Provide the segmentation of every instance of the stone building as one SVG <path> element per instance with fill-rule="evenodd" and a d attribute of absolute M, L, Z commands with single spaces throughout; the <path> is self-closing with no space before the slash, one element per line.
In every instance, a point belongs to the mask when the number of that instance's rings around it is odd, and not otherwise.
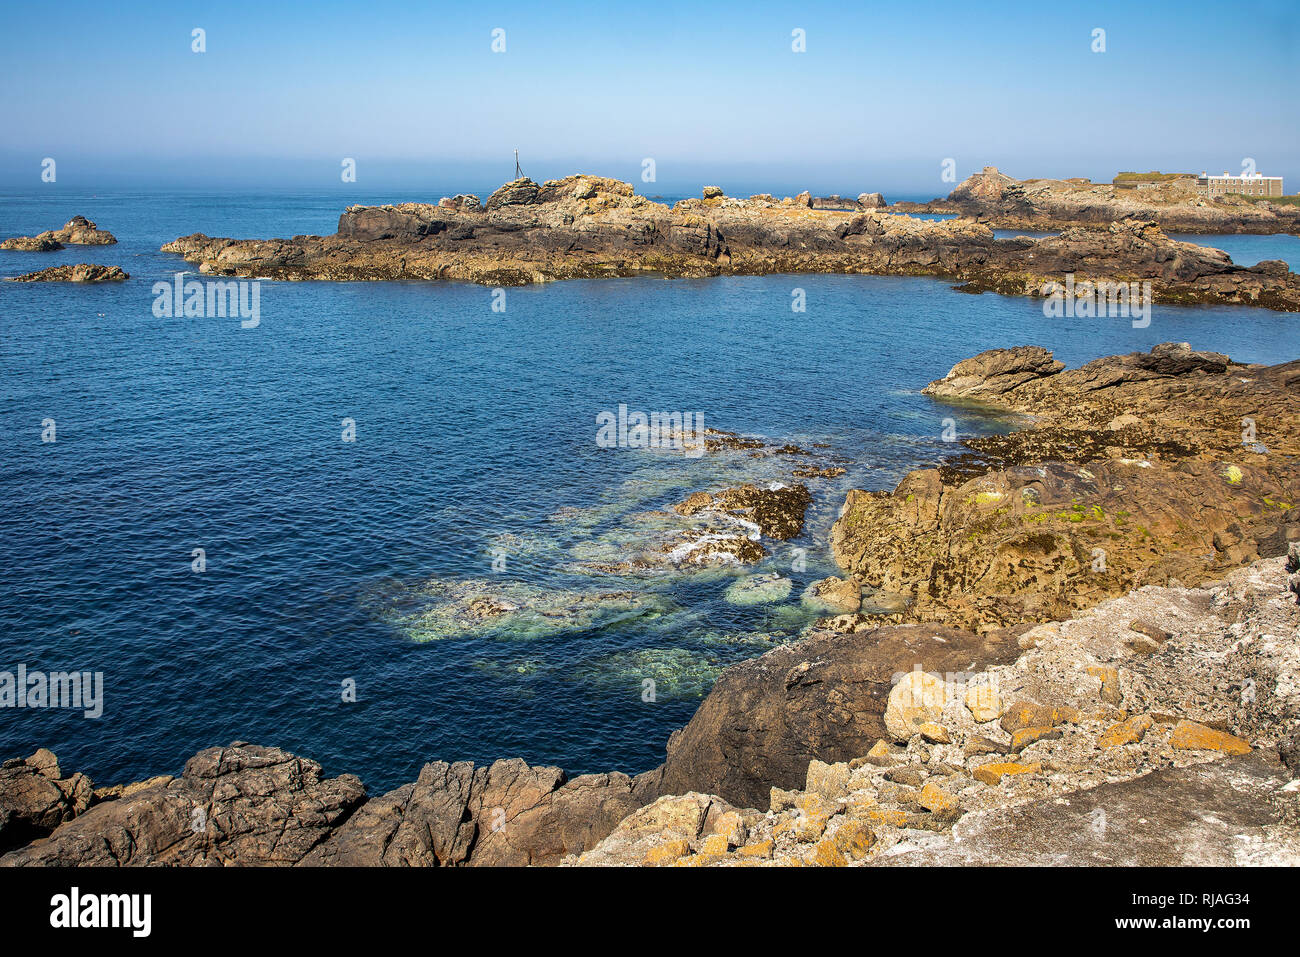
<path fill-rule="evenodd" d="M 1203 171 L 1197 179 L 1198 188 L 1203 196 L 1214 197 L 1230 194 L 1253 196 L 1274 197 L 1283 195 L 1283 177 L 1264 176 L 1258 173 L 1231 174 L 1226 171 L 1221 175 L 1208 175 Z"/>

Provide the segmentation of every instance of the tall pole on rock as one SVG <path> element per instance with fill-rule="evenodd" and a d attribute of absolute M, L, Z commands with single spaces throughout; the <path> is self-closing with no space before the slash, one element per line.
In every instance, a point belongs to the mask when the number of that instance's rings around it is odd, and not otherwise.
<path fill-rule="evenodd" d="M 518 155 L 518 149 L 515 149 L 516 169 L 516 179 L 520 179 L 523 175 L 520 167 Z"/>

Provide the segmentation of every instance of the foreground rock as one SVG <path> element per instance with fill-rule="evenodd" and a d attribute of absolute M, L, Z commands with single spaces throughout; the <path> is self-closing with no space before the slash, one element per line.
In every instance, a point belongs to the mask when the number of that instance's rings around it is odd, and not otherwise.
<path fill-rule="evenodd" d="M 92 789 L 90 779 L 79 773 L 63 776 L 56 757 L 49 750 L 41 749 L 29 758 L 9 760 L 0 765 L 0 853 L 23 845 L 48 834 L 61 824 L 87 809 L 92 799 Z"/>
<path fill-rule="evenodd" d="M 20 276 L 8 278 L 12 282 L 58 282 L 95 283 L 125 281 L 131 277 L 118 266 L 105 266 L 93 264 L 60 265 Z"/>
<path fill-rule="evenodd" d="M 341 217 L 336 235 L 263 240 L 237 240 L 192 234 L 162 246 L 209 273 L 233 276 L 331 280 L 444 279 L 508 286 L 558 279 L 654 274 L 685 277 L 790 273 L 844 273 L 933 276 L 963 281 L 969 289 L 1040 295 L 1045 283 L 1062 281 L 1071 272 L 1081 279 L 1151 279 L 1156 302 L 1231 302 L 1289 311 L 1300 310 L 1300 278 L 1275 264 L 1239 268 L 1222 252 L 1171 240 L 1151 223 L 1128 222 L 1041 239 L 996 240 L 988 227 L 968 220 L 933 222 L 865 207 L 876 202 L 870 195 L 852 209 L 815 209 L 807 193 L 786 202 L 760 196 L 745 200 L 714 194 L 668 207 L 634 194 L 631 184 L 581 174 L 539 184 L 524 178 L 505 185 L 481 205 L 462 203 L 350 207 Z"/>
<path fill-rule="evenodd" d="M 925 392 L 946 401 L 976 401 L 1034 415 L 1033 425 L 1007 435 L 967 440 L 968 453 L 939 467 L 911 472 L 890 492 L 851 491 L 831 537 L 839 564 L 867 584 L 905 598 L 911 603 L 891 620 L 942 622 L 965 628 L 1052 620 L 1148 583 L 1202 582 L 1257 558 L 1284 555 L 1289 541 L 1300 539 L 1300 476 L 1292 463 L 1300 448 L 1300 361 L 1271 367 L 1239 365 L 1225 356 L 1192 351 L 1186 344 L 1165 344 L 1145 353 L 1101 359 L 1068 372 L 1042 348 L 994 350 L 958 364 Z"/>
<path fill-rule="evenodd" d="M 1295 639 L 1300 613 L 1288 590 L 1282 559 L 1255 563 L 1204 589 L 1146 587 L 1067 621 L 1045 623 L 1019 636 L 1025 649 L 1015 661 L 966 676 L 920 674 L 932 691 L 896 741 L 880 740 L 852 760 L 809 760 L 804 780 L 790 790 L 774 786 L 758 810 L 739 810 L 733 827 L 691 830 L 713 797 L 668 797 L 634 815 L 591 850 L 565 863 L 617 865 L 745 866 L 886 864 L 1189 865 L 1220 864 L 1300 865 L 1300 648 Z M 1146 644 L 1154 633 L 1164 637 L 1155 649 Z"/>
<path fill-rule="evenodd" d="M 838 637 L 823 634 L 728 670 L 689 728 L 673 738 L 665 768 L 633 778 L 614 773 L 566 779 L 562 771 L 511 760 L 485 767 L 437 762 L 425 765 L 416 781 L 369 801 L 356 777 L 322 778 L 319 765 L 276 749 L 237 744 L 195 754 L 182 775 L 92 792 L 83 775 L 64 775 L 48 751 L 4 765 L 0 775 L 5 840 L 33 842 L 0 858 L 0 865 L 428 865 L 530 864 L 744 866 L 888 863 L 1300 864 L 1300 608 L 1290 590 L 1285 559 L 1260 560 L 1206 587 L 1145 587 L 1072 618 L 997 637 L 908 625 Z M 736 800 L 676 783 L 713 774 Z M 883 677 L 862 662 L 875 657 L 880 673 L 896 661 L 916 660 L 923 670 Z"/>
<path fill-rule="evenodd" d="M 764 807 L 771 787 L 790 788 L 803 784 L 810 760 L 845 761 L 864 755 L 877 740 L 887 735 L 883 717 L 890 690 L 901 675 L 916 669 L 942 673 L 979 671 L 993 664 L 1013 660 L 1020 651 L 1011 632 L 991 632 L 984 636 L 945 627 L 900 625 L 847 635 L 824 631 L 725 669 L 687 726 L 672 735 L 656 787 L 660 795 L 698 791 L 718 795 L 739 806 Z"/>
<path fill-rule="evenodd" d="M 1193 233 L 1300 233 L 1300 207 L 1234 196 L 1209 199 L 1198 194 L 1195 176 L 1175 176 L 1147 181 L 1131 181 L 1128 186 L 1093 182 L 1081 178 L 1061 180 L 1043 179 L 1017 180 L 999 172 L 996 167 L 987 167 L 960 183 L 946 199 L 927 204 L 899 204 L 910 210 L 957 213 L 976 218 L 995 228 L 1039 231 L 1080 226 L 1097 226 L 1125 220 L 1149 220 L 1169 231 Z"/>
<path fill-rule="evenodd" d="M 96 224 L 77 214 L 59 230 L 46 230 L 34 237 L 16 237 L 0 242 L 0 249 L 22 251 L 52 251 L 60 249 L 67 245 L 108 245 L 116 243 L 116 238 L 108 231 L 99 229 Z"/>

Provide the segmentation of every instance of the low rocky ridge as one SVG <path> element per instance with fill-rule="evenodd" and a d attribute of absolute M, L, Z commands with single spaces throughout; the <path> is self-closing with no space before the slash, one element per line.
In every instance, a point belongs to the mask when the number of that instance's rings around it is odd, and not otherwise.
<path fill-rule="evenodd" d="M 1039 179 L 1017 180 L 1000 172 L 996 167 L 987 167 L 960 183 L 945 199 L 923 204 L 901 203 L 896 208 L 914 211 L 958 213 L 999 229 L 1052 230 L 1078 226 L 1093 227 L 1128 220 L 1152 221 L 1167 231 L 1194 233 L 1300 233 L 1300 207 L 1232 196 L 1210 199 L 1199 194 L 1194 176 L 1174 177 L 1160 181 L 1134 183 L 1131 188 L 1081 179 Z"/>
<path fill-rule="evenodd" d="M 1148 352 L 1100 359 L 1070 371 L 1040 347 L 990 351 L 960 363 L 925 393 L 948 402 L 976 401 L 1035 416 L 1031 424 L 1011 434 L 966 440 L 967 453 L 938 468 L 911 471 L 892 492 L 851 491 L 831 536 L 838 564 L 868 586 L 902 597 L 908 604 L 892 615 L 860 615 L 833 623 L 839 630 L 869 629 L 883 621 L 936 622 L 974 630 L 1055 619 L 1145 584 L 1200 583 L 1257 558 L 1281 555 L 1300 534 L 1300 361 L 1269 367 L 1236 364 L 1224 355 L 1192 351 L 1187 344 L 1164 344 Z"/>
<path fill-rule="evenodd" d="M 108 231 L 99 229 L 96 224 L 88 220 L 84 216 L 76 215 L 59 230 L 47 230 L 33 237 L 24 236 L 11 238 L 0 243 L 0 249 L 18 251 L 54 251 L 62 248 L 66 245 L 108 245 L 116 243 L 116 238 Z"/>
<path fill-rule="evenodd" d="M 121 267 L 92 264 L 76 264 L 52 267 L 35 272 L 8 278 L 12 282 L 58 282 L 95 283 L 125 281 L 131 277 Z"/>
<path fill-rule="evenodd" d="M 852 209 L 817 209 L 808 195 L 779 201 L 764 195 L 741 200 L 706 190 L 706 198 L 683 200 L 671 208 L 635 194 L 630 183 L 579 174 L 539 185 L 525 178 L 504 185 L 483 203 L 464 195 L 435 204 L 409 203 L 377 207 L 352 206 L 341 215 L 336 235 L 243 241 L 195 234 L 165 244 L 161 250 L 179 254 L 205 273 L 253 278 L 349 280 L 444 279 L 508 286 L 562 279 L 653 274 L 680 277 L 790 273 L 843 273 L 932 276 L 961 281 L 971 290 L 1042 296 L 1045 282 L 1062 282 L 1071 272 L 1080 280 L 1151 280 L 1155 302 L 1229 302 L 1300 312 L 1300 278 L 1277 261 L 1241 268 L 1221 252 L 1171 240 L 1152 223 L 1131 221 L 1044 238 L 996 240 L 988 227 L 970 220 L 928 221 L 875 209 L 875 199 L 865 193 Z"/>
<path fill-rule="evenodd" d="M 666 781 L 692 778 L 679 740 L 665 769 L 632 778 L 616 773 L 566 778 L 560 770 L 501 760 L 488 768 L 438 762 L 426 765 L 415 782 L 370 800 L 355 776 L 324 779 L 317 764 L 282 751 L 240 743 L 195 754 L 180 776 L 92 792 L 84 775 L 64 775 L 48 751 L 0 768 L 0 839 L 6 847 L 32 842 L 0 857 L 0 865 L 453 865 L 460 864 L 705 865 L 907 863 L 1300 863 L 1300 546 L 1287 559 L 1262 559 L 1202 588 L 1147 586 L 1072 618 L 1023 630 L 1015 639 L 985 638 L 997 661 L 976 673 L 948 671 L 953 662 L 981 664 L 976 650 L 940 652 L 957 637 L 946 629 L 882 628 L 876 641 L 901 644 L 892 665 L 905 673 L 886 693 L 884 710 L 862 719 L 845 708 L 831 669 L 848 667 L 864 653 L 861 634 L 835 641 L 816 635 L 741 666 L 795 677 L 789 716 L 775 704 L 758 717 L 733 683 L 721 681 L 710 697 L 730 702 L 732 734 L 767 725 L 768 741 L 850 739 L 843 723 L 860 721 L 882 735 L 873 745 L 819 752 L 794 788 L 770 787 L 761 802 L 732 801 L 697 789 L 674 795 Z M 817 709 L 799 704 L 820 694 Z"/>

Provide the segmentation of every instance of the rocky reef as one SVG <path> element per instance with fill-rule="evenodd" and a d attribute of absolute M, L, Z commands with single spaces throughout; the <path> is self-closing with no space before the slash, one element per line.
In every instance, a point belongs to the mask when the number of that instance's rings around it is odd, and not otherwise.
<path fill-rule="evenodd" d="M 1256 558 L 1281 555 L 1300 534 L 1300 391 L 1300 361 L 1271 367 L 1236 364 L 1224 355 L 1192 351 L 1187 344 L 1165 344 L 1148 352 L 1100 359 L 1070 371 L 1040 347 L 990 351 L 960 363 L 924 391 L 939 400 L 982 403 L 1033 415 L 1032 424 L 1011 434 L 965 440 L 966 453 L 930 469 L 911 471 L 892 492 L 851 491 L 831 537 L 837 562 L 866 584 L 904 597 L 909 605 L 888 620 L 943 623 L 970 629 L 1054 619 L 1147 584 L 1199 583 Z M 880 622 L 864 615 L 839 623 L 844 628 L 871 628 Z"/>
<path fill-rule="evenodd" d="M 923 204 L 901 203 L 895 207 L 911 211 L 958 213 L 1000 229 L 1053 230 L 1071 227 L 1094 227 L 1130 220 L 1152 221 L 1167 231 L 1193 233 L 1300 233 L 1300 207 L 1235 196 L 1209 198 L 1199 195 L 1194 175 L 1176 176 L 1119 184 L 1094 183 L 1084 178 L 1017 180 L 1000 172 L 996 167 L 987 167 L 960 183 L 946 198 Z"/>
<path fill-rule="evenodd" d="M 209 274 L 294 280 L 458 280 L 505 287 L 560 279 L 644 275 L 694 277 L 788 273 L 837 273 L 931 276 L 962 282 L 970 291 L 993 290 L 1009 294 L 1042 295 L 1044 285 L 1072 274 L 1085 281 L 1151 281 L 1154 302 L 1246 303 L 1284 311 L 1300 311 L 1300 278 L 1277 261 L 1241 268 L 1220 251 L 1171 240 L 1152 222 L 1097 223 L 1050 238 L 997 240 L 988 226 L 971 220 L 926 221 L 876 208 L 877 198 L 866 193 L 849 209 L 817 208 L 809 195 L 778 201 L 766 195 L 737 200 L 712 187 L 702 199 L 683 200 L 671 208 L 635 194 L 630 183 L 579 174 L 539 185 L 526 177 L 504 185 L 483 202 L 464 196 L 438 204 L 414 203 L 346 209 L 333 236 L 296 236 L 289 239 L 240 240 L 193 234 L 163 245 Z"/>
<path fill-rule="evenodd" d="M 6 281 L 17 282 L 58 282 L 95 283 L 125 281 L 131 277 L 120 267 L 85 263 L 72 265 L 62 265 L 10 278 Z"/>
<path fill-rule="evenodd" d="M 33 237 L 24 236 L 11 238 L 0 243 L 0 249 L 18 251 L 54 251 L 62 248 L 66 245 L 110 245 L 116 243 L 116 238 L 108 231 L 99 229 L 94 222 L 89 221 L 84 216 L 76 215 L 59 230 L 47 230 Z"/>

